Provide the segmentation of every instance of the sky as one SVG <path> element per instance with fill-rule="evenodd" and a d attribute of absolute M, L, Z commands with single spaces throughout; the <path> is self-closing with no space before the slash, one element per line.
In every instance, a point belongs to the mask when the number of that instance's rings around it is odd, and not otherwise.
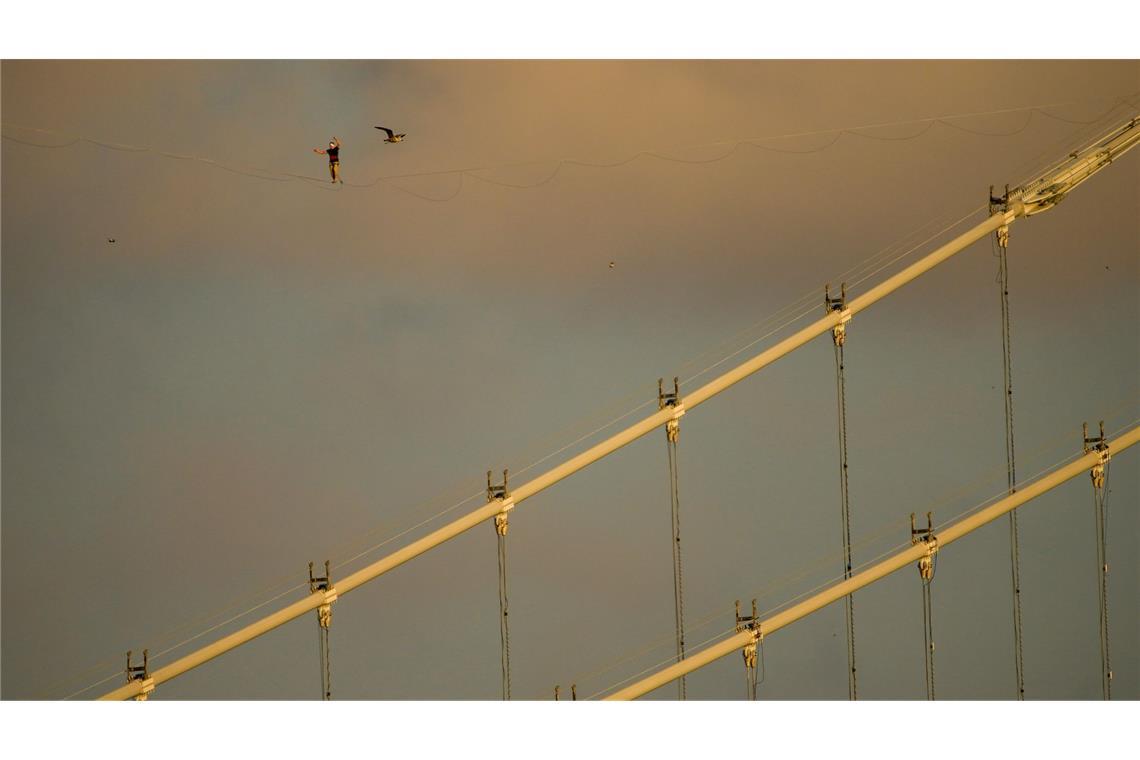
<path fill-rule="evenodd" d="M 153 660 L 157 667 L 253 618 L 229 618 L 283 593 L 254 616 L 302 595 L 309 562 L 331 559 L 342 576 L 442 523 L 419 523 L 482 491 L 486 469 L 521 469 L 656 396 L 657 377 L 688 378 L 755 340 L 739 360 L 788 333 L 763 320 L 801 298 L 820 309 L 823 285 L 898 243 L 932 250 L 954 220 L 982 220 L 990 185 L 1014 184 L 1136 112 L 1140 72 L 1137 62 L 169 61 L 4 61 L 0 70 L 4 136 L 2 158 L 2 440 L 0 697 L 54 700 L 111 676 L 85 698 L 118 685 L 127 649 L 161 652 L 221 623 L 220 627 Z M 999 293 L 990 243 L 980 242 L 854 319 L 845 350 L 852 529 L 859 563 L 908 540 L 911 511 L 945 521 L 1005 490 Z M 759 596 L 761 613 L 833 579 L 842 571 L 834 367 L 825 335 L 684 417 L 678 451 L 689 647 L 733 627 L 733 600 Z M 657 431 L 518 507 L 509 537 L 513 697 L 549 699 L 556 683 L 588 697 L 670 659 L 674 634 L 665 437 Z M 1083 420 L 1117 431 L 1139 418 L 1140 154 L 1132 153 L 1097 175 L 1052 211 L 1012 225 L 1009 253 L 1017 472 L 1025 480 L 1079 451 Z M 345 597 L 333 607 L 331 681 L 336 699 L 498 699 L 500 684 L 495 542 L 490 525 L 476 528 Z M 1031 700 L 1100 698 L 1092 487 L 1082 476 L 1023 507 L 1020 522 L 1026 694 Z M 1007 526 L 1002 519 L 943 551 L 933 589 L 938 695 L 950 699 L 1010 699 L 1014 693 Z M 307 615 L 158 688 L 160 699 L 316 699 L 320 690 L 315 620 Z M 920 579 L 907 569 L 855 595 L 861 698 L 924 698 Z M 1115 697 L 1140 697 L 1137 618 L 1140 473 L 1135 450 L 1112 459 L 1108 541 Z M 834 605 L 769 638 L 762 698 L 846 699 L 843 607 Z M 730 656 L 688 677 L 690 699 L 743 698 L 742 662 Z M 344 186 L 331 186 L 318 148 L 338 136 Z M 377 123 L 409 134 L 401 145 L 383 144 Z M 888 266 L 849 288 L 856 296 L 893 270 Z M 915 119 L 981 113 L 928 126 Z"/>

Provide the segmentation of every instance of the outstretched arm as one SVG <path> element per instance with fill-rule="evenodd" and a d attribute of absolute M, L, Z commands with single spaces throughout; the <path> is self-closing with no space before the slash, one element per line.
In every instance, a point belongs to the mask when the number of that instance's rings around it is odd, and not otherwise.
<path fill-rule="evenodd" d="M 324 149 L 318 148 L 314 148 L 313 151 L 315 153 L 322 154 L 326 154 L 326 150 Z"/>

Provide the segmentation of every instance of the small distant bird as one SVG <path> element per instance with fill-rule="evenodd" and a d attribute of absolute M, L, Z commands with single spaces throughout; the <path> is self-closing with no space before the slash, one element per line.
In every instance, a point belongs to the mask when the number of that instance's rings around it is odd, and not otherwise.
<path fill-rule="evenodd" d="M 375 126 L 376 129 L 384 131 L 387 135 L 384 142 L 395 143 L 401 142 L 406 135 L 405 133 L 395 134 L 391 129 L 381 126 Z"/>
<path fill-rule="evenodd" d="M 609 263 L 609 268 L 611 269 L 615 268 L 615 263 L 616 262 L 612 261 L 610 262 Z"/>
<path fill-rule="evenodd" d="M 108 238 L 107 241 L 108 243 L 113 244 L 116 242 L 115 238 Z"/>

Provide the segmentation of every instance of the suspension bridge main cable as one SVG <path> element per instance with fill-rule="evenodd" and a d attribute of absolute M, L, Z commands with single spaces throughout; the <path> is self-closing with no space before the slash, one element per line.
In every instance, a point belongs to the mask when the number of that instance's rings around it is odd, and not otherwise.
<path fill-rule="evenodd" d="M 815 306 L 806 306 L 793 315 L 789 312 L 816 300 L 815 290 L 804 293 L 799 299 L 778 310 L 752 326 L 737 332 L 737 336 L 765 327 L 771 328 L 759 337 L 723 356 L 717 361 L 682 381 L 682 385 L 692 381 L 742 352 L 798 321 L 813 311 Z M 340 569 L 410 533 L 474 501 L 483 492 L 479 491 L 471 494 L 424 519 L 382 539 L 334 564 L 332 570 Z M 261 601 L 158 652 L 152 659 L 157 659 L 231 623 L 305 586 L 304 582 L 291 585 L 266 599 L 264 591 L 250 596 Z M 869 271 L 868 275 L 858 278 L 857 284 L 883 268 L 880 263 L 925 229 L 940 222 L 933 219 L 899 240 L 832 279 L 843 279 Z M 515 474 L 522 474 L 643 409 L 653 401 L 647 400 L 609 419 L 601 425 L 522 467 Z M 922 244 L 958 225 L 983 208 L 979 206 L 887 262 L 893 263 L 912 253 Z M 64 697 L 71 698 L 122 674 L 117 671 Z M 249 602 L 239 600 L 201 619 L 209 620 Z M 644 394 L 635 392 L 625 397 L 620 406 L 624 406 Z M 681 369 L 693 365 L 706 352 L 683 362 Z M 295 575 L 290 573 L 273 585 L 275 589 Z M 101 670 L 113 661 L 109 660 L 87 670 Z M 169 633 L 195 625 L 195 620 L 181 625 Z M 329 552 L 334 556 L 342 555 L 343 547 Z M 439 500 L 425 500 L 421 506 L 426 506 Z M 358 537 L 351 542 L 359 545 L 359 533 L 354 532 Z M 411 512 L 419 511 L 420 507 L 413 507 Z M 169 634 L 161 634 L 159 641 Z"/>
<path fill-rule="evenodd" d="M 974 513 L 935 531 L 930 513 L 926 530 L 912 530 L 910 546 L 865 569 L 848 579 L 835 584 L 793 606 L 768 616 L 761 622 L 757 632 L 747 631 L 730 635 L 713 645 L 695 652 L 682 663 L 675 663 L 607 696 L 607 700 L 633 699 L 736 651 L 754 641 L 757 634 L 766 635 L 789 625 L 827 606 L 852 590 L 872 584 L 913 562 L 918 562 L 924 582 L 933 578 L 934 568 L 933 559 L 941 549 L 997 519 L 1010 509 L 1015 509 L 1079 475 L 1102 458 L 1101 451 L 1092 451 L 1079 456 L 1067 465 L 1052 471 L 1028 484 L 1018 492 L 1009 494 Z M 1140 427 L 1132 427 L 1113 440 L 1105 442 L 1106 451 L 1120 452 L 1140 442 Z M 928 697 L 934 698 L 932 657 L 928 662 Z M 932 616 L 924 598 L 925 620 L 932 629 Z M 928 651 L 933 652 L 933 636 L 931 632 Z"/>
<path fill-rule="evenodd" d="M 934 528 L 941 531 L 951 525 L 974 515 L 1008 494 L 1008 489 L 1004 489 L 989 496 L 972 506 L 958 512 Z M 816 594 L 829 586 L 844 581 L 842 574 L 831 578 L 778 604 L 768 612 L 770 617 L 785 611 L 800 601 Z M 761 596 L 783 587 L 797 577 L 803 577 L 814 568 L 833 561 L 839 554 L 829 553 L 807 569 L 799 572 L 797 576 L 790 575 L 762 589 Z M 854 568 L 856 572 L 862 572 L 889 556 L 915 544 L 913 538 L 909 541 L 896 544 Z M 1075 461 L 1081 454 L 1069 454 L 1041 469 L 1024 481 L 1023 486 Z M 981 482 L 1005 469 L 1004 466 L 991 470 L 967 484 L 953 489 L 950 496 L 934 503 L 935 507 L 947 504 L 965 489 Z M 591 698 L 612 690 L 658 667 L 667 664 L 671 660 L 662 660 L 632 675 L 596 691 Z M 661 646 L 665 640 L 661 640 L 656 646 L 640 651 L 576 679 L 580 682 L 585 679 L 609 670 L 631 659 Z M 861 539 L 856 546 L 881 538 L 888 531 L 906 526 L 906 519 L 886 523 L 885 529 L 870 537 Z M 1060 441 L 1068 439 L 1068 434 L 1056 436 L 1030 453 L 1037 454 L 1057 448 Z M 1136 417 L 1112 433 L 1114 437 L 1123 434 L 1128 428 L 1140 425 L 1140 417 Z M 697 648 L 731 634 L 733 630 L 725 630 L 701 643 Z M 698 627 L 706 625 L 716 614 L 700 622 Z M 1114 412 L 1120 410 L 1126 404 L 1121 404 L 1113 408 Z M 924 616 L 929 612 L 924 599 Z M 928 641 L 924 635 L 924 649 Z M 936 571 L 936 561 L 931 568 Z"/>
<path fill-rule="evenodd" d="M 756 599 L 763 599 L 844 557 L 843 549 L 827 552 L 785 575 L 770 581 L 755 591 Z M 605 664 L 586 672 L 581 672 L 571 679 L 579 685 L 632 660 L 668 645 L 676 639 L 672 632 L 635 649 L 627 650 Z M 1003 464 L 984 471 L 968 482 L 946 490 L 933 497 L 926 509 L 937 510 L 960 498 L 976 487 L 1007 474 L 1007 467 Z M 866 547 L 907 527 L 906 517 L 885 522 L 871 534 L 861 537 L 852 544 L 853 549 Z M 986 496 L 966 509 L 958 511 L 935 528 L 940 530 L 955 521 L 971 515 L 1009 492 L 1007 487 Z M 1051 437 L 1024 453 L 1031 458 L 1068 446 L 1070 434 L 1062 433 Z M 827 578 L 824 582 L 781 602 L 771 609 L 777 612 L 835 582 L 843 580 L 843 574 Z M 721 617 L 723 611 L 718 607 L 686 627 L 689 633 L 700 630 Z M 1070 453 L 1035 472 L 1024 482 L 1030 482 L 1050 471 L 1069 463 L 1079 455 Z M 894 552 L 911 545 L 907 542 L 894 545 L 860 564 L 855 570 L 861 570 Z M 1116 403 L 1106 412 L 1106 416 L 1113 417 L 1126 407 L 1135 405 L 1137 399 L 1131 398 L 1127 401 Z M 1140 417 L 1134 417 L 1112 434 L 1116 435 L 1131 425 L 1140 424 Z M 541 699 L 548 693 L 545 688 L 540 692 L 536 692 L 531 700 Z M 596 692 L 600 694 L 616 687 L 620 683 L 613 683 Z"/>

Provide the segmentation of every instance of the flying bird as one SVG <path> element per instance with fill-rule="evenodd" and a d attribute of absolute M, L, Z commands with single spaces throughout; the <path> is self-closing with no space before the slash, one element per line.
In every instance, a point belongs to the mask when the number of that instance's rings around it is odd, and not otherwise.
<path fill-rule="evenodd" d="M 612 261 L 610 262 L 609 263 L 609 268 L 611 269 L 615 268 L 615 263 L 616 262 Z"/>
<path fill-rule="evenodd" d="M 406 134 L 402 133 L 398 134 L 394 133 L 391 129 L 381 126 L 375 126 L 376 129 L 384 131 L 387 135 L 384 141 L 391 143 L 397 143 L 402 141 Z"/>
<path fill-rule="evenodd" d="M 107 241 L 108 243 L 113 244 L 116 242 L 115 238 L 108 238 Z"/>

